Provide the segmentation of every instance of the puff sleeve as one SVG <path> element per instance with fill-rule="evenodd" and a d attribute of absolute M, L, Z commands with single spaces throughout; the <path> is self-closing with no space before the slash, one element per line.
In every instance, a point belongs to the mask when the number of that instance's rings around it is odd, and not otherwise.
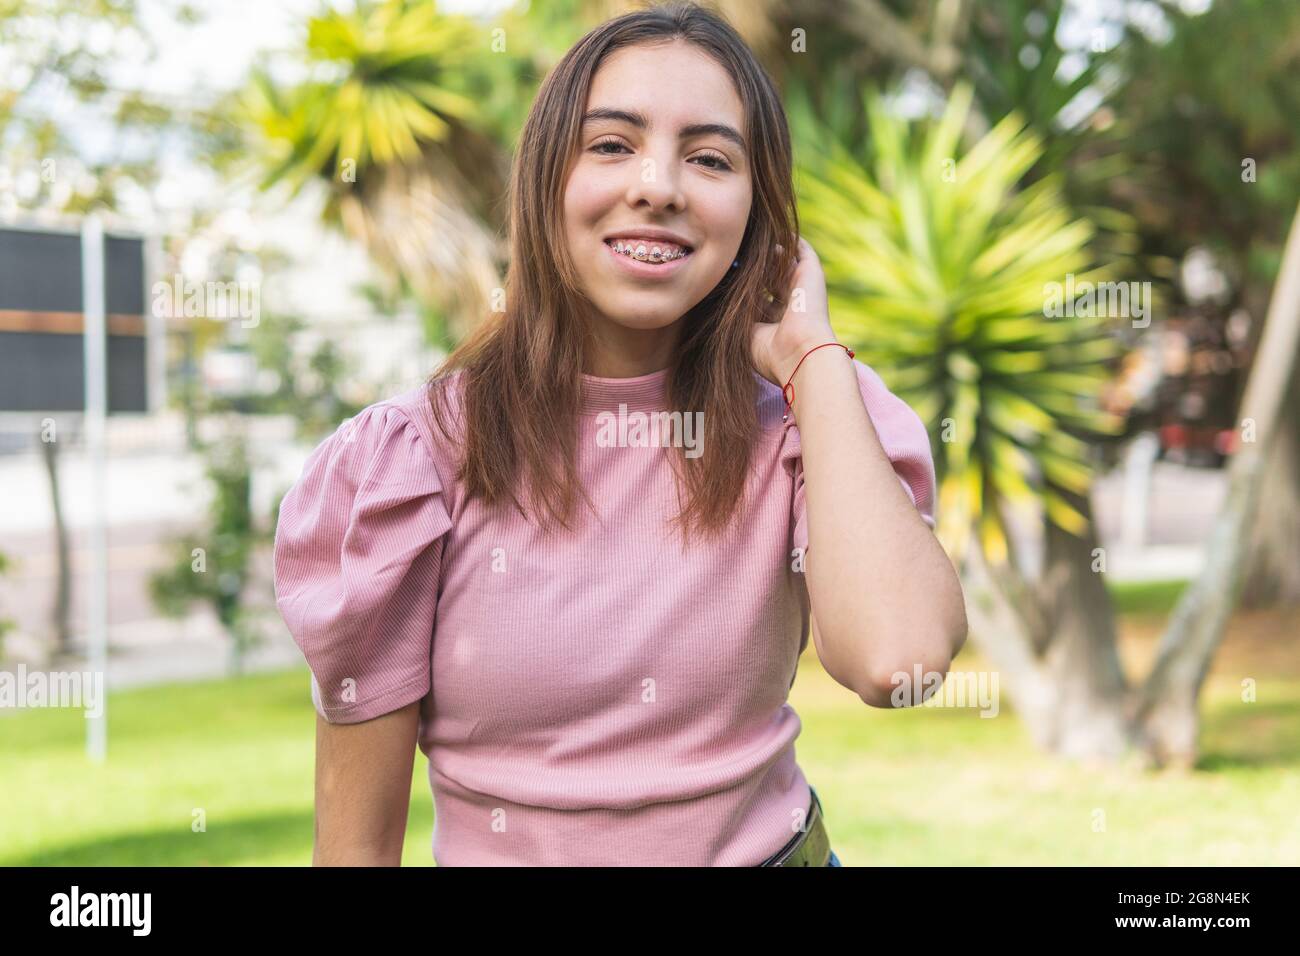
<path fill-rule="evenodd" d="M 312 699 L 318 713 L 330 723 L 357 723 L 388 713 L 424 697 L 431 690 L 431 654 L 443 536 L 452 525 L 428 441 L 402 408 L 383 404 L 367 407 L 314 449 L 299 478 L 282 500 L 274 541 L 274 576 L 277 607 L 312 671 Z"/>
<path fill-rule="evenodd" d="M 928 433 L 918 414 L 905 402 L 890 391 L 875 371 L 857 359 L 852 359 L 861 395 L 876 432 L 902 486 L 925 522 L 933 529 L 935 525 L 934 508 L 936 481 L 934 464 Z M 798 429 L 793 417 L 786 427 L 781 457 L 782 464 L 794 478 L 794 492 L 791 517 L 793 524 L 793 546 L 806 552 L 808 548 L 808 532 L 801 445 Z"/>

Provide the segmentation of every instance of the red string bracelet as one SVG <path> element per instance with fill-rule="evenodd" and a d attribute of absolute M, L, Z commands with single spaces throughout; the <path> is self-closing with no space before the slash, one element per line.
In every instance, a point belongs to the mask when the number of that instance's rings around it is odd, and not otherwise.
<path fill-rule="evenodd" d="M 854 358 L 855 352 L 839 342 L 828 342 L 808 350 L 796 365 L 789 379 L 782 389 L 782 393 L 785 400 L 785 412 L 782 419 L 783 423 L 788 422 L 794 398 L 794 391 L 792 383 L 795 374 L 808 355 L 820 348 L 831 346 L 837 346 L 845 349 L 850 359 Z"/>

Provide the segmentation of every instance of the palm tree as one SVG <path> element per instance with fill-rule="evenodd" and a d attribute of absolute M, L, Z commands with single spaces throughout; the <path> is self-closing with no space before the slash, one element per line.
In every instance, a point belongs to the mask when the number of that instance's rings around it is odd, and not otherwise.
<path fill-rule="evenodd" d="M 488 309 L 493 290 L 499 287 L 504 252 L 493 217 L 508 175 L 508 157 L 486 131 L 490 118 L 479 106 L 479 96 L 503 67 L 489 51 L 489 40 L 468 18 L 439 14 L 434 3 L 414 0 L 362 1 L 349 14 L 330 11 L 309 20 L 305 53 L 308 79 L 290 89 L 280 89 L 264 70 L 256 70 L 240 104 L 240 115 L 262 135 L 262 188 L 285 184 L 293 197 L 310 182 L 324 187 L 323 219 L 358 240 L 398 285 L 405 283 L 422 302 L 448 314 L 461 334 Z"/>

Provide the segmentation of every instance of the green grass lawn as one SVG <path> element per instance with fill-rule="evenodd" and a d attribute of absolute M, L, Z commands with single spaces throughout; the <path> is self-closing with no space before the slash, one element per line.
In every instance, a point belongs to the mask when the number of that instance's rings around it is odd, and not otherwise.
<path fill-rule="evenodd" d="M 998 718 L 981 718 L 977 711 L 926 707 L 890 711 L 868 708 L 824 674 L 810 645 L 790 698 L 804 723 L 797 747 L 799 763 L 822 797 L 833 845 L 845 866 L 933 864 L 1292 865 L 1300 863 L 1300 674 L 1294 636 L 1297 616 L 1238 614 L 1204 694 L 1201 767 L 1189 774 L 1143 774 L 1124 769 L 1077 766 L 1037 753 L 1004 696 Z M 84 719 L 74 710 L 16 711 L 0 718 L 0 865 L 305 865 L 311 862 L 314 722 L 304 670 L 116 693 L 110 697 L 110 759 L 105 766 L 92 766 L 84 756 Z M 431 865 L 432 804 L 423 756 L 417 753 L 404 865 Z M 1160 624 L 1147 603 L 1123 619 L 1126 662 L 1148 656 Z M 1256 680 L 1257 702 L 1240 701 L 1243 674 Z M 967 649 L 953 669 L 979 670 L 977 655 Z M 194 825 L 201 810 L 206 830 Z"/>

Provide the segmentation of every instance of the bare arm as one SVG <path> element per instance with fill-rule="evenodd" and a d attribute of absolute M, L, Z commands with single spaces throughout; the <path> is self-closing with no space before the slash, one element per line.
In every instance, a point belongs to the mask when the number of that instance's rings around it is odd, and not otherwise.
<path fill-rule="evenodd" d="M 967 626 L 962 592 L 955 570 L 935 535 L 921 518 L 897 478 L 862 401 L 854 369 L 841 350 L 821 349 L 807 356 L 793 405 L 802 437 L 810 541 L 805 572 L 815 623 L 813 635 L 820 658 L 833 678 L 856 692 L 869 705 L 888 708 L 898 673 L 910 679 L 916 665 L 926 674 L 944 674 L 965 640 Z"/>
<path fill-rule="evenodd" d="M 919 514 L 897 477 L 864 404 L 856 371 L 842 349 L 813 347 L 837 341 L 830 323 L 824 272 L 814 249 L 800 237 L 796 258 L 792 261 L 787 306 L 778 323 L 756 323 L 753 343 L 755 366 L 770 382 L 783 387 L 799 369 L 790 402 L 800 433 L 806 497 L 808 541 L 805 574 L 812 615 L 812 637 L 827 673 L 872 706 L 889 708 L 898 673 L 945 673 L 966 639 L 967 623 L 960 581 L 939 540 Z"/>
<path fill-rule="evenodd" d="M 374 719 L 354 724 L 332 724 L 317 716 L 316 754 L 314 866 L 400 866 L 409 805 L 420 705 L 418 701 Z"/>

